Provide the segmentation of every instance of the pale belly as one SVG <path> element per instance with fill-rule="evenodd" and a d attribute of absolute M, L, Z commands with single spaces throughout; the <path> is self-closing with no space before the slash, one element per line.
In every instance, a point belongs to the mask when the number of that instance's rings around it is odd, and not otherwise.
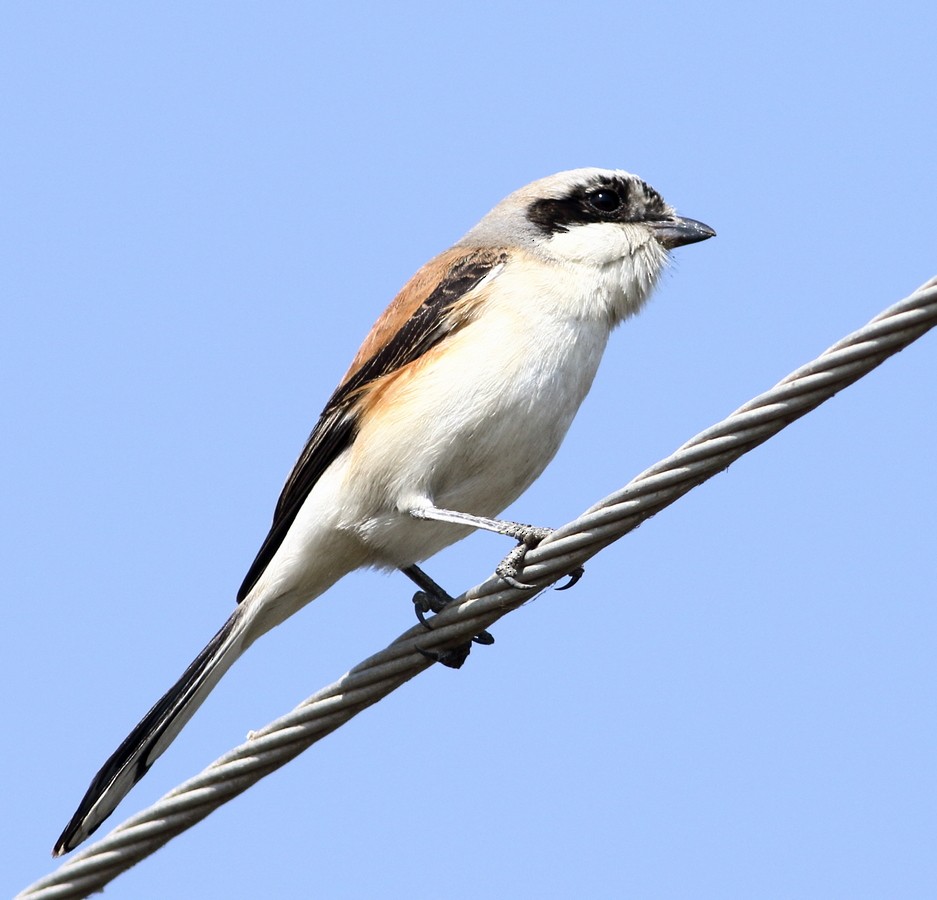
<path fill-rule="evenodd" d="M 361 445 L 353 449 L 350 469 L 369 482 L 366 505 L 352 514 L 349 524 L 381 565 L 404 566 L 426 558 L 470 533 L 470 529 L 444 523 L 415 521 L 407 511 L 425 504 L 493 518 L 522 494 L 552 460 L 592 382 L 607 341 L 606 327 L 584 328 L 581 322 L 554 324 L 538 341 L 514 339 L 496 326 L 471 335 L 469 327 L 443 359 L 420 374 L 393 399 L 395 408 L 410 412 L 384 420 L 379 435 L 360 434 Z"/>

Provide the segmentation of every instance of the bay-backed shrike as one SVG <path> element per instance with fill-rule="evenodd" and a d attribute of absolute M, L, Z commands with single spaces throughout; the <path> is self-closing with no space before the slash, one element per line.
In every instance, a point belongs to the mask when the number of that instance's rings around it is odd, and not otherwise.
<path fill-rule="evenodd" d="M 680 216 L 645 182 L 627 172 L 589 168 L 564 172 L 534 182 L 505 198 L 456 244 L 419 269 L 376 322 L 323 411 L 281 493 L 270 530 L 241 587 L 235 611 L 171 689 L 151 709 L 99 771 L 53 851 L 60 856 L 88 838 L 167 747 L 230 666 L 250 644 L 355 569 L 368 566 L 402 570 L 441 603 L 446 597 L 416 565 L 479 527 L 498 532 L 521 542 L 496 571 L 515 587 L 522 554 L 548 531 L 493 519 L 537 478 L 556 452 L 592 382 L 612 329 L 642 308 L 667 261 L 668 250 L 714 236 L 710 227 Z"/>

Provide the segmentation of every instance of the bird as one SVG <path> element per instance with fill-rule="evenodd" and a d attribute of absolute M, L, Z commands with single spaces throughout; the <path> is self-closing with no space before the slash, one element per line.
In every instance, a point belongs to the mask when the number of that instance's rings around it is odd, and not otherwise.
<path fill-rule="evenodd" d="M 619 169 L 578 168 L 537 180 L 508 195 L 452 246 L 421 267 L 377 319 L 319 417 L 279 496 L 270 528 L 240 588 L 234 612 L 163 697 L 159 699 L 100 769 L 53 849 L 55 857 L 71 851 L 97 829 L 170 744 L 232 664 L 254 641 L 358 568 L 404 571 L 422 589 L 423 611 L 440 609 L 449 598 L 417 564 L 478 529 L 498 532 L 519 542 L 495 570 L 509 585 L 527 587 L 517 576 L 524 554 L 550 531 L 496 519 L 543 471 L 557 451 L 594 378 L 613 329 L 643 308 L 675 248 L 715 236 L 710 226 L 681 216 L 644 179 Z M 455 667 L 462 661 L 438 656 Z"/>

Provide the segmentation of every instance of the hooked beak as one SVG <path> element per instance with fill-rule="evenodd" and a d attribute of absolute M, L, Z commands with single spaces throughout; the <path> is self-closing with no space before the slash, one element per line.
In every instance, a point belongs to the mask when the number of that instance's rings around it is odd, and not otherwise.
<path fill-rule="evenodd" d="M 664 248 L 669 249 L 702 241 L 715 236 L 716 232 L 709 226 L 703 223 L 692 219 L 680 217 L 647 222 L 653 233 L 655 238 Z"/>

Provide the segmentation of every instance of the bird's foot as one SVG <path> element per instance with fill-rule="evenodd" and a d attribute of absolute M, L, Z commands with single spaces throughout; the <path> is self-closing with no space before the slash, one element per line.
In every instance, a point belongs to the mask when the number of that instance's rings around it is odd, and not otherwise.
<path fill-rule="evenodd" d="M 526 553 L 538 546 L 554 529 L 541 527 L 517 525 L 516 533 L 508 535 L 518 540 L 518 544 L 508 553 L 495 569 L 495 573 L 510 586 L 522 590 L 534 590 L 538 587 L 517 579 L 518 571 L 522 566 Z M 575 585 L 585 575 L 583 566 L 578 566 L 568 573 L 568 582 L 556 590 L 567 590 Z"/>
<path fill-rule="evenodd" d="M 519 580 L 517 576 L 527 552 L 538 546 L 554 529 L 517 524 L 513 533 L 507 531 L 507 535 L 514 538 L 519 542 L 504 558 L 495 569 L 496 574 L 511 587 L 522 590 L 535 590 L 537 586 Z"/>
<path fill-rule="evenodd" d="M 421 588 L 412 598 L 416 615 L 421 624 L 428 630 L 432 629 L 431 621 L 426 618 L 426 613 L 438 614 L 455 600 L 450 595 L 417 566 L 413 565 L 401 570 Z M 470 653 L 472 643 L 490 645 L 494 643 L 494 638 L 488 631 L 483 631 L 471 637 L 471 640 L 444 651 L 434 651 L 417 648 L 427 658 L 452 668 L 460 668 Z"/>

